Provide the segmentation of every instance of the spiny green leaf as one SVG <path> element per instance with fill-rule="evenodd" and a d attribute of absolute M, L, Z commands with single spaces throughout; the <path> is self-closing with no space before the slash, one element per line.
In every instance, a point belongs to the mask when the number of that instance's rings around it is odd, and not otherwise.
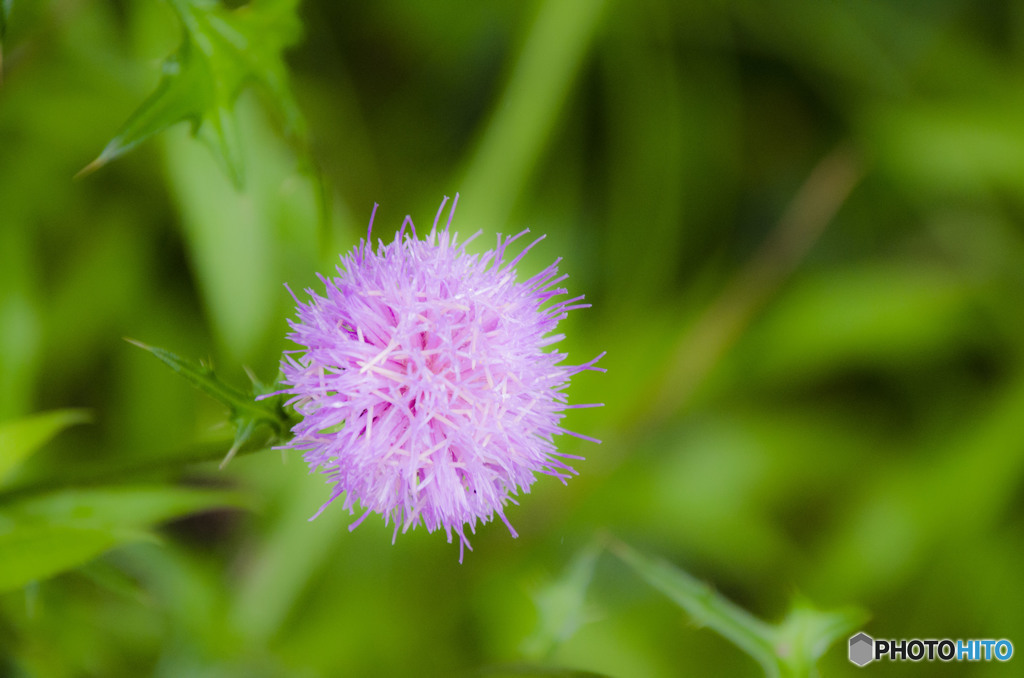
<path fill-rule="evenodd" d="M 255 394 L 248 394 L 220 380 L 209 366 L 177 355 L 170 351 L 157 347 L 150 346 L 133 339 L 125 338 L 131 343 L 151 353 L 198 388 L 227 406 L 230 410 L 233 418 L 251 419 L 269 424 L 278 432 L 283 432 L 287 427 L 287 419 L 279 407 L 275 407 L 266 401 L 260 402 L 254 400 Z"/>
<path fill-rule="evenodd" d="M 210 0 L 169 0 L 183 27 L 183 40 L 177 52 L 164 62 L 162 78 L 156 89 L 130 117 L 97 158 L 79 173 L 85 174 L 95 170 L 130 150 L 148 138 L 182 121 L 191 121 L 194 134 L 207 144 L 240 189 L 244 182 L 242 147 L 234 114 L 234 105 L 240 93 L 251 84 L 260 89 L 283 122 L 287 134 L 301 138 L 304 134 L 304 122 L 288 85 L 286 68 L 282 56 L 283 51 L 298 40 L 302 28 L 296 14 L 298 0 L 253 0 L 247 5 L 231 11 Z"/>
<path fill-rule="evenodd" d="M 67 409 L 38 414 L 16 420 L 0 423 L 0 484 L 15 467 L 63 429 L 75 424 L 88 421 L 90 417 L 86 411 Z"/>
<path fill-rule="evenodd" d="M 132 339 L 125 339 L 131 343 L 151 353 L 195 386 L 229 408 L 230 418 L 236 429 L 235 440 L 222 465 L 226 464 L 234 454 L 254 433 L 260 424 L 270 426 L 275 436 L 283 436 L 290 427 L 288 419 L 281 406 L 280 397 L 259 401 L 254 398 L 262 393 L 246 393 L 220 380 L 209 366 L 184 358 L 164 349 L 147 345 Z M 254 386 L 261 389 L 265 388 L 254 381 Z"/>

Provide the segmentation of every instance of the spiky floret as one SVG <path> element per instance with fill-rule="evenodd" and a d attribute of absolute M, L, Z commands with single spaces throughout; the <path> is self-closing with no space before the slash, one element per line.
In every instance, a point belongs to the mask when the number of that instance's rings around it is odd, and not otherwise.
<path fill-rule="evenodd" d="M 558 260 L 527 281 L 517 282 L 515 267 L 540 237 L 509 260 L 508 247 L 528 231 L 498 240 L 496 248 L 479 255 L 467 253 L 466 246 L 479 232 L 461 244 L 449 229 L 458 199 L 457 194 L 444 229 L 437 229 L 446 198 L 426 239 L 418 239 L 409 216 L 391 243 L 371 248 L 372 214 L 367 238 L 342 258 L 335 278 L 319 277 L 325 288 L 325 297 L 308 288 L 309 302 L 296 301 L 298 314 L 288 338 L 303 348 L 286 352 L 282 364 L 288 402 L 303 418 L 286 447 L 302 451 L 311 469 L 327 474 L 334 491 L 325 506 L 344 494 L 343 508 L 353 511 L 358 501 L 364 514 L 349 527 L 353 529 L 372 512 L 394 523 L 394 535 L 422 523 L 429 532 L 442 527 L 451 543 L 453 533 L 460 538 L 460 558 L 478 519 L 486 524 L 496 513 L 516 537 L 503 509 L 519 491 L 528 492 L 538 472 L 565 480 L 576 472 L 565 460 L 582 458 L 558 452 L 552 437 L 564 433 L 599 442 L 561 427 L 566 409 L 595 405 L 568 405 L 565 391 L 571 376 L 585 370 L 605 371 L 594 365 L 601 356 L 579 366 L 562 365 L 566 355 L 551 347 L 564 337 L 555 328 L 570 310 L 588 307 L 582 296 L 555 301 L 567 291 L 559 286 L 568 276 L 558 274 Z"/>

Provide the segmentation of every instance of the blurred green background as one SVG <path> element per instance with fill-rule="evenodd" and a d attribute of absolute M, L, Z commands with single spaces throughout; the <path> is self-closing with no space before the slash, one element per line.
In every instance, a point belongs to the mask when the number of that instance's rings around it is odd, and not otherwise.
<path fill-rule="evenodd" d="M 236 191 L 224 161 L 179 123 L 83 178 L 75 179 L 157 87 L 163 60 L 178 49 L 183 30 L 171 4 L 154 0 L 15 0 L 6 2 L 0 99 L 0 422 L 60 408 L 87 409 L 91 420 L 58 434 L 0 484 L 0 531 L 11 529 L 2 512 L 43 492 L 118 484 L 219 493 L 229 507 L 172 520 L 58 576 L 0 595 L 0 676 L 305 676 L 472 675 L 480 667 L 529 662 L 621 676 L 760 676 L 755 662 L 689 617 L 610 554 L 600 555 L 588 587 L 566 568 L 603 532 L 672 561 L 758 616 L 777 621 L 799 596 L 825 609 L 854 604 L 871 613 L 863 631 L 892 638 L 1024 638 L 1024 5 L 1018 2 L 722 0 L 708 2 L 564 0 L 464 3 L 302 1 L 295 11 L 302 28 L 285 54 L 290 89 L 305 122 L 290 120 L 281 99 L 248 87 L 233 108 L 244 188 Z M 480 528 L 462 566 L 456 546 L 420 529 L 397 538 L 375 517 L 350 534 L 337 506 L 308 523 L 329 490 L 299 459 L 271 451 L 239 457 L 226 468 L 182 460 L 224 453 L 232 442 L 223 407 L 121 338 L 127 336 L 208 361 L 231 383 L 273 379 L 293 308 L 283 282 L 301 290 L 357 242 L 377 201 L 376 235 L 386 238 L 408 213 L 423 229 L 443 197 L 461 192 L 455 226 L 462 234 L 484 231 L 477 248 L 525 227 L 548 235 L 520 268 L 528 274 L 562 255 L 570 289 L 594 304 L 565 321 L 571 363 L 607 350 L 605 375 L 582 373 L 569 390 L 572 402 L 605 402 L 605 408 L 572 412 L 567 426 L 605 440 L 600 447 L 567 437 L 560 449 L 588 457 L 567 487 L 545 477 L 508 514 L 521 538 L 492 523 Z M 1021 657 L 1006 664 L 878 664 L 862 669 L 881 675 L 1011 675 Z M 860 675 L 846 659 L 845 636 L 821 661 L 823 676 Z M 274 46 L 250 41 L 240 53 L 266 54 Z M 126 530 L 136 518 L 114 514 L 108 523 Z M 543 613 L 578 621 L 552 629 Z"/>

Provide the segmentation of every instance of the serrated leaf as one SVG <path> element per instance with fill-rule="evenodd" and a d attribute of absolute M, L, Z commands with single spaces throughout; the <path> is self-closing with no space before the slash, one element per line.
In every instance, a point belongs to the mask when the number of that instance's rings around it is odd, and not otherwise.
<path fill-rule="evenodd" d="M 205 142 L 227 171 L 236 187 L 241 188 L 244 182 L 242 147 L 234 114 L 234 106 L 239 95 L 246 87 L 254 86 L 261 90 L 283 121 L 286 133 L 297 136 L 303 135 L 304 123 L 287 81 L 287 72 L 282 56 L 283 51 L 298 40 L 302 28 L 296 13 L 298 0 L 253 0 L 248 5 L 232 10 L 208 0 L 169 0 L 182 25 L 184 35 L 179 50 L 165 61 L 162 78 L 156 89 L 130 117 L 97 158 L 79 174 L 89 173 L 129 151 L 143 141 L 177 123 L 189 120 L 196 136 Z"/>
<path fill-rule="evenodd" d="M 131 343 L 151 353 L 199 389 L 229 407 L 231 421 L 235 424 L 237 433 L 233 450 L 244 443 L 253 432 L 258 424 L 266 424 L 274 431 L 275 435 L 283 435 L 289 428 L 288 419 L 280 405 L 280 399 L 255 400 L 257 393 L 246 393 L 220 380 L 209 366 L 184 358 L 164 349 L 147 345 L 132 339 L 126 339 Z"/>
<path fill-rule="evenodd" d="M 0 568 L 0 592 L 18 588 L 30 582 L 47 578 L 85 564 L 107 551 L 128 542 L 152 539 L 146 528 L 171 519 L 214 508 L 243 506 L 247 504 L 245 497 L 237 492 L 165 486 L 120 486 L 114 487 L 64 490 L 14 501 L 0 506 Z"/>
<path fill-rule="evenodd" d="M 89 415 L 86 411 L 69 409 L 42 413 L 6 422 L 0 423 L 0 485 L 13 469 L 59 432 L 72 425 L 89 421 Z"/>

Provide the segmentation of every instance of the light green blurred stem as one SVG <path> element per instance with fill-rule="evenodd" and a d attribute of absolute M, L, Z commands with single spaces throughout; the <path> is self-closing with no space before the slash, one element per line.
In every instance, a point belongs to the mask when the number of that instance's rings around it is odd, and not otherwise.
<path fill-rule="evenodd" d="M 816 663 L 833 642 L 859 626 L 867 617 L 862 611 L 854 609 L 826 612 L 816 610 L 807 603 L 799 601 L 781 623 L 774 625 L 766 623 L 733 603 L 702 582 L 666 561 L 648 556 L 615 539 L 609 539 L 609 549 L 646 581 L 682 607 L 696 622 L 713 630 L 734 644 L 758 662 L 768 678 L 811 678 L 817 676 Z"/>
<path fill-rule="evenodd" d="M 794 197 L 772 232 L 758 251 L 737 273 L 707 309 L 679 338 L 668 368 L 659 378 L 659 383 L 650 390 L 651 397 L 638 405 L 635 418 L 645 429 L 667 419 L 687 404 L 709 373 L 741 335 L 750 322 L 799 264 L 840 209 L 864 175 L 863 162 L 847 145 L 840 145 L 818 163 Z"/>
<path fill-rule="evenodd" d="M 530 177 L 593 38 L 606 0 L 546 0 L 541 3 L 535 20 L 530 29 L 509 80 L 494 110 L 464 177 L 459 192 L 468 197 L 463 218 L 470 224 L 504 224 L 515 201 Z"/>
<path fill-rule="evenodd" d="M 765 624 L 714 591 L 711 587 L 663 561 L 647 557 L 620 541 L 613 541 L 609 548 L 620 558 L 643 576 L 645 580 L 681 606 L 697 622 L 714 630 L 732 642 L 758 662 L 769 676 L 779 676 L 778 665 L 772 644 L 769 640 L 770 628 Z"/>

